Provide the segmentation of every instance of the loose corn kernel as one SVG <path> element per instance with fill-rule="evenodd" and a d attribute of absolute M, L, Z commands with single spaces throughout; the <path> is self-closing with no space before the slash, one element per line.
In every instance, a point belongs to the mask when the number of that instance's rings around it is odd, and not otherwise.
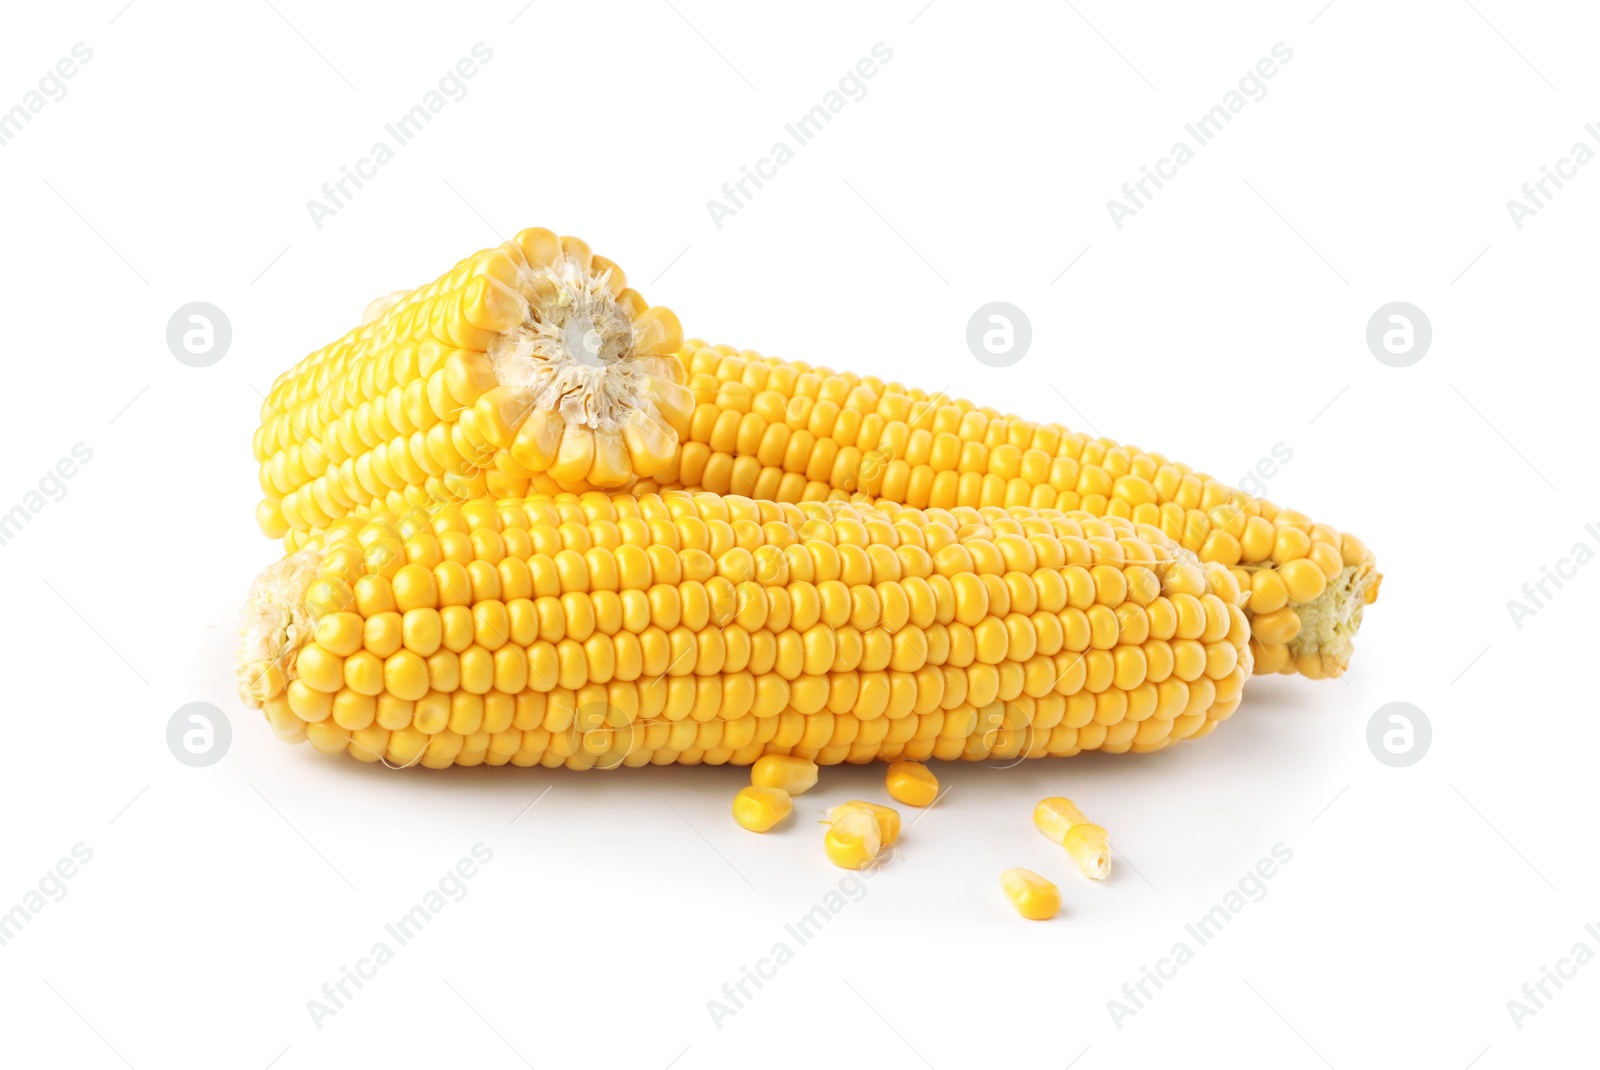
<path fill-rule="evenodd" d="M 818 779 L 818 767 L 814 761 L 801 757 L 772 754 L 758 758 L 752 767 L 751 778 L 752 785 L 781 789 L 792 796 L 802 794 L 814 787 Z"/>
<path fill-rule="evenodd" d="M 1109 848 L 1105 830 L 1100 826 L 1089 823 L 1079 808 L 1068 799 L 1053 796 L 1040 802 L 1034 810 L 1034 822 L 1041 832 L 1054 842 L 1063 846 L 1084 875 L 1095 880 L 1104 880 L 1110 873 Z"/>
<path fill-rule="evenodd" d="M 683 339 L 675 317 L 628 288 L 622 270 L 577 240 L 530 228 L 498 248 L 477 253 L 428 286 L 373 301 L 362 324 L 273 382 L 253 444 L 265 497 L 256 511 L 263 529 L 295 551 L 367 513 L 403 511 L 436 500 L 628 486 L 640 493 L 667 488 L 749 493 L 782 503 L 861 496 L 925 511 L 967 508 L 976 514 L 950 531 L 984 528 L 979 510 L 1020 506 L 1077 510 L 1158 528 L 1207 562 L 1233 570 L 1214 595 L 1246 587 L 1253 603 L 1270 605 L 1277 591 L 1257 589 L 1250 576 L 1282 574 L 1286 607 L 1298 624 L 1271 620 L 1254 639 L 1286 648 L 1283 669 L 1321 676 L 1343 672 L 1362 607 L 1376 600 L 1380 579 L 1362 542 L 1153 454 L 895 383 Z M 401 613 L 430 603 L 428 584 L 406 562 L 432 568 L 441 546 L 415 543 L 419 526 L 401 520 L 369 537 L 312 601 L 329 609 L 388 601 Z M 1093 595 L 1114 598 L 1123 587 L 1143 606 L 1150 584 L 1141 557 L 1112 554 L 1104 542 L 1084 565 L 1094 568 Z M 991 541 L 939 561 L 986 573 L 997 561 L 1023 574 L 1026 558 Z M 363 570 L 396 586 L 359 585 Z M 1276 612 L 1252 603 L 1252 618 Z M 980 645 L 992 654 L 994 631 Z"/>
<path fill-rule="evenodd" d="M 855 809 L 832 823 L 825 837 L 825 850 L 828 857 L 836 866 L 852 870 L 858 870 L 870 863 L 878 854 L 882 845 L 879 820 L 870 812 Z"/>
<path fill-rule="evenodd" d="M 1057 886 L 1037 873 L 1024 868 L 1014 867 L 1001 872 L 1000 882 L 1002 889 L 1020 916 L 1032 920 L 1047 920 L 1057 916 L 1061 905 L 1061 896 Z"/>
<path fill-rule="evenodd" d="M 393 513 L 432 500 L 459 501 L 489 493 L 524 493 L 534 480 L 560 480 L 585 489 L 622 485 L 675 464 L 694 401 L 675 353 L 682 345 L 681 327 L 669 309 L 649 306 L 612 261 L 593 255 L 583 242 L 534 227 L 463 262 L 433 283 L 371 302 L 361 325 L 277 378 L 263 403 L 254 449 L 265 497 L 256 512 L 263 531 L 296 550 L 349 519 L 380 511 Z M 394 579 L 408 564 L 414 525 L 401 524 L 363 541 L 355 563 L 374 575 Z M 428 604 L 428 583 L 414 570 L 399 587 L 400 611 Z"/>
<path fill-rule="evenodd" d="M 889 795 L 896 800 L 911 806 L 926 807 L 937 798 L 939 790 L 938 780 L 932 771 L 920 762 L 897 761 L 890 764 L 886 776 L 886 786 Z"/>
<path fill-rule="evenodd" d="M 901 827 L 900 813 L 893 808 L 860 800 L 851 800 L 834 807 L 829 811 L 828 820 L 836 823 L 849 813 L 862 812 L 871 815 L 878 825 L 881 847 L 890 847 L 897 841 Z"/>
<path fill-rule="evenodd" d="M 733 815 L 738 824 L 747 829 L 756 832 L 767 832 L 792 812 L 793 806 L 789 793 L 780 788 L 753 785 L 741 789 L 734 798 Z"/>

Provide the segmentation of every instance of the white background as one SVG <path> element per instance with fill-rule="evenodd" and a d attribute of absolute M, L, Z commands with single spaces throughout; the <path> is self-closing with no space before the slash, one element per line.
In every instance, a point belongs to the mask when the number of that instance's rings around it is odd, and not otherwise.
<path fill-rule="evenodd" d="M 94 856 L 0 953 L 1 1057 L 10 1065 L 293 1068 L 383 1064 L 493 1067 L 1038 1066 L 1500 1067 L 1591 1064 L 1600 965 L 1588 965 L 1519 1029 L 1505 1005 L 1600 923 L 1600 868 L 1593 853 L 1595 567 L 1585 568 L 1518 630 L 1505 605 L 1600 522 L 1592 465 L 1595 258 L 1600 166 L 1588 166 L 1519 230 L 1505 204 L 1600 122 L 1593 16 L 1576 5 L 1464 1 L 1119 5 L 1103 2 L 735 3 L 344 5 L 103 0 L 12 9 L 0 42 L 0 106 L 10 107 L 80 40 L 94 57 L 0 152 L 6 349 L 0 512 L 17 504 L 80 441 L 94 456 L 0 553 L 7 749 L 0 910 L 10 909 L 80 841 Z M 371 297 L 429 280 L 471 251 L 535 224 L 582 236 L 701 337 L 917 384 L 1134 442 L 1235 480 L 1280 443 L 1293 450 L 1269 495 L 1365 538 L 1387 576 L 1344 679 L 1261 678 L 1213 736 L 1157 754 L 938 768 L 951 793 L 905 835 L 899 857 L 720 1030 L 706 1009 L 845 876 L 822 857 L 820 810 L 849 797 L 882 798 L 879 768 L 833 768 L 783 829 L 759 838 L 730 821 L 740 769 L 385 771 L 283 745 L 233 695 L 235 612 L 252 576 L 279 552 L 256 528 L 250 436 L 272 377 L 352 324 Z M 456 902 L 318 1030 L 307 1004 L 480 841 L 495 853 Z M 346 208 L 314 227 L 306 206 L 480 40 L 494 59 Z M 719 230 L 705 206 L 880 41 L 894 56 L 825 130 Z M 1121 231 L 1105 207 L 1281 41 L 1294 59 Z M 1107 1006 L 1279 842 L 1294 856 L 1215 940 L 1119 1029 Z M 1063 791 L 1108 828 L 1118 855 L 1112 880 L 1093 887 L 1029 823 L 1032 804 Z M 983 368 L 963 340 L 972 310 L 999 299 L 1026 310 L 1034 345 L 1013 368 Z M 1410 768 L 1387 768 L 1367 750 L 1367 720 L 1389 701 L 1414 702 L 1433 723 L 1432 750 Z M 185 367 L 166 348 L 167 319 L 191 300 L 217 304 L 232 322 L 232 347 L 214 367 Z M 1381 365 L 1363 340 L 1373 310 L 1401 299 L 1432 319 L 1433 348 L 1412 368 Z M 219 764 L 192 770 L 167 751 L 167 719 L 193 700 L 225 710 L 234 740 Z M 1020 864 L 1056 878 L 1067 906 L 1052 923 L 1022 922 L 999 894 L 997 873 Z"/>

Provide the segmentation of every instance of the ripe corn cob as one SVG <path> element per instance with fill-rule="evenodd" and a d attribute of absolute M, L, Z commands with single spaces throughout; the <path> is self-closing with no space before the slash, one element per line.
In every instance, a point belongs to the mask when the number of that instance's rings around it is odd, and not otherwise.
<path fill-rule="evenodd" d="M 1187 466 L 1109 439 L 1092 439 L 1058 424 L 1041 424 L 895 383 L 690 340 L 680 354 L 696 402 L 687 436 L 673 462 L 635 487 L 642 492 L 673 486 L 787 502 L 856 496 L 917 507 L 1026 506 L 1117 516 L 1158 527 L 1202 560 L 1228 566 L 1246 593 L 1256 672 L 1296 672 L 1315 678 L 1337 676 L 1346 668 L 1363 607 L 1375 600 L 1380 579 L 1371 553 L 1359 539 L 1264 500 L 1255 499 Z"/>
<path fill-rule="evenodd" d="M 242 695 L 283 738 L 394 765 L 511 764 L 586 768 L 669 763 L 749 764 L 765 754 L 795 755 L 824 764 L 905 758 L 978 759 L 1154 750 L 1205 734 L 1234 711 L 1251 667 L 1241 590 L 1227 568 L 1202 565 L 1154 527 L 1030 507 L 931 510 L 832 503 L 782 504 L 714 494 L 608 495 L 596 492 L 450 505 L 389 520 L 342 519 L 258 577 L 246 609 L 238 669 Z"/>
<path fill-rule="evenodd" d="M 276 380 L 264 403 L 253 447 L 265 496 L 256 514 L 263 531 L 294 549 L 341 517 L 400 512 L 431 501 L 523 494 L 533 490 L 618 487 L 668 464 L 692 406 L 675 354 L 682 332 L 671 310 L 648 306 L 613 262 L 594 255 L 583 241 L 534 227 L 494 249 L 480 251 L 428 285 L 373 301 L 361 326 L 309 356 Z"/>
<path fill-rule="evenodd" d="M 1345 670 L 1364 606 L 1375 600 L 1381 577 L 1360 539 L 1245 494 L 1165 457 L 891 383 L 692 340 L 677 353 L 682 331 L 669 309 L 648 307 L 616 266 L 577 240 L 530 228 L 502 246 L 476 254 L 430 285 L 369 304 L 363 325 L 279 378 L 264 404 L 254 447 L 265 497 L 257 509 L 262 529 L 295 550 L 342 516 L 392 515 L 426 503 L 573 490 L 685 488 L 787 501 L 857 495 L 916 506 L 1027 505 L 1121 516 L 1158 526 L 1203 560 L 1229 566 L 1247 593 L 1256 670 L 1334 677 Z"/>

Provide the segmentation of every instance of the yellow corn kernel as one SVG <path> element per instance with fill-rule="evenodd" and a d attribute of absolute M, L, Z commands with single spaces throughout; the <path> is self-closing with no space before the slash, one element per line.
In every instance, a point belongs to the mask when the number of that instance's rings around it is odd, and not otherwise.
<path fill-rule="evenodd" d="M 859 800 L 851 800 L 834 807 L 829 811 L 828 820 L 836 823 L 849 813 L 862 812 L 871 815 L 878 825 L 880 837 L 880 847 L 891 847 L 897 840 L 902 826 L 899 812 L 890 807 Z"/>
<path fill-rule="evenodd" d="M 1110 873 L 1110 858 L 1107 838 L 1104 828 L 1089 823 L 1079 808 L 1068 799 L 1053 796 L 1040 802 L 1034 810 L 1034 822 L 1041 832 L 1054 842 L 1062 845 L 1085 876 L 1095 880 L 1104 880 Z"/>
<path fill-rule="evenodd" d="M 1060 913 L 1061 897 L 1057 886 L 1037 873 L 1024 868 L 1016 867 L 1004 870 L 1000 876 L 1000 886 L 1020 916 L 1032 920 L 1048 920 Z"/>
<path fill-rule="evenodd" d="M 1327 578 L 1319 565 L 1308 557 L 1289 561 L 1281 566 L 1278 570 L 1287 588 L 1290 599 L 1296 603 L 1310 603 L 1322 594 L 1326 586 Z"/>
<path fill-rule="evenodd" d="M 830 861 L 841 868 L 859 870 L 873 861 L 882 847 L 879 821 L 872 813 L 855 809 L 831 824 L 825 838 L 825 851 Z"/>
<path fill-rule="evenodd" d="M 761 757 L 752 766 L 751 781 L 754 786 L 782 789 L 791 796 L 802 794 L 814 787 L 818 779 L 818 768 L 816 763 L 806 758 L 773 754 Z"/>
<path fill-rule="evenodd" d="M 886 785 L 888 793 L 893 799 L 911 806 L 925 807 L 933 803 L 939 792 L 938 781 L 934 773 L 921 763 L 908 761 L 897 761 L 890 764 L 886 776 Z"/>
<path fill-rule="evenodd" d="M 754 832 L 767 832 L 792 812 L 793 806 L 790 794 L 781 788 L 776 787 L 752 785 L 741 789 L 734 798 L 733 815 L 739 825 Z"/>

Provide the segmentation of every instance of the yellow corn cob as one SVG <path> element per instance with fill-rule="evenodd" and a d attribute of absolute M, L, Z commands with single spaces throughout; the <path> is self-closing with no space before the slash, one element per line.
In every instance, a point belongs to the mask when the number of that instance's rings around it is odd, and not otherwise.
<path fill-rule="evenodd" d="M 1041 424 L 895 383 L 690 340 L 680 354 L 696 401 L 689 432 L 673 463 L 636 490 L 681 487 L 785 502 L 858 496 L 917 507 L 1026 506 L 1122 517 L 1158 527 L 1200 558 L 1230 567 L 1249 599 L 1256 673 L 1283 671 L 1321 678 L 1344 672 L 1364 606 L 1375 600 L 1380 579 L 1371 553 L 1359 539 L 1245 494 L 1161 455 L 1073 432 L 1060 424 Z"/>
<path fill-rule="evenodd" d="M 1361 540 L 1234 489 L 1165 457 L 891 383 L 692 340 L 680 349 L 681 331 L 670 310 L 649 307 L 615 266 L 575 239 L 532 228 L 499 247 L 476 254 L 430 285 L 373 301 L 362 326 L 308 357 L 273 384 L 254 443 L 265 497 L 257 509 L 262 529 L 296 550 L 338 518 L 388 515 L 431 503 L 571 490 L 684 488 L 788 502 L 859 495 L 919 507 L 1026 505 L 1120 516 L 1156 526 L 1205 561 L 1227 565 L 1247 594 L 1256 669 L 1335 677 L 1345 670 L 1364 606 L 1375 600 L 1381 577 Z"/>
<path fill-rule="evenodd" d="M 736 822 L 750 831 L 765 832 L 776 826 L 793 811 L 792 796 L 782 788 L 753 785 L 742 789 L 734 798 L 733 812 Z"/>
<path fill-rule="evenodd" d="M 671 310 L 648 306 L 613 262 L 592 254 L 584 242 L 535 227 L 494 249 L 480 251 L 428 285 L 372 302 L 361 326 L 309 356 L 277 380 L 263 403 L 254 449 L 265 497 L 257 509 L 262 530 L 294 549 L 341 517 L 400 512 L 413 505 L 567 488 L 620 487 L 669 463 L 692 406 L 675 354 L 682 332 Z"/>
<path fill-rule="evenodd" d="M 261 575 L 246 608 L 238 669 L 242 696 L 286 739 L 393 765 L 511 764 L 586 768 L 669 763 L 751 764 L 764 754 L 794 755 L 827 764 L 885 759 L 984 759 L 1154 750 L 1205 734 L 1234 711 L 1251 667 L 1241 591 L 1228 569 L 1201 564 L 1157 529 L 1124 520 L 1025 508 L 926 510 L 833 503 L 783 504 L 709 494 L 614 495 L 593 492 L 451 505 L 390 520 L 342 519 Z"/>

